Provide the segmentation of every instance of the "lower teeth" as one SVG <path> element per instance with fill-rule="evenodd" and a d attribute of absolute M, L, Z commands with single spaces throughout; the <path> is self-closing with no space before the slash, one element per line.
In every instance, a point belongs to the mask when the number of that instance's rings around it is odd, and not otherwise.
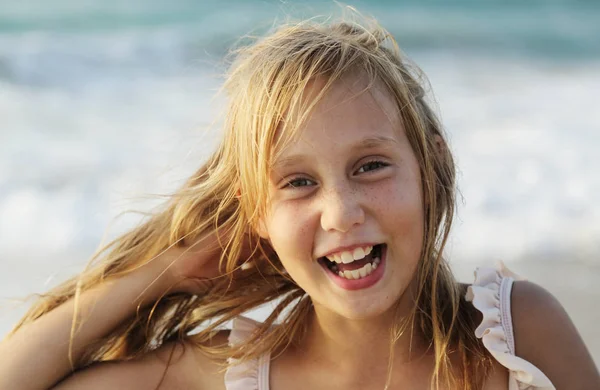
<path fill-rule="evenodd" d="M 332 271 L 338 274 L 338 276 L 351 280 L 363 278 L 369 275 L 377 268 L 381 261 L 380 258 L 376 257 L 373 262 L 366 265 L 359 269 L 350 271 L 351 270 L 342 271 L 338 271 L 337 266 L 332 267 Z"/>

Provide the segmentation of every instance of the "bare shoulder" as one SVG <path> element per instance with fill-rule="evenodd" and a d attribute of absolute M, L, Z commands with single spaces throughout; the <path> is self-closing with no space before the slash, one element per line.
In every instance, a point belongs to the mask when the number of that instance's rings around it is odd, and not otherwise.
<path fill-rule="evenodd" d="M 600 388 L 600 375 L 585 345 L 573 323 L 559 301 L 551 294 L 543 288 L 533 283 L 526 281 L 516 281 L 512 287 L 511 308 L 514 331 L 516 355 L 530 362 L 540 369 L 553 383 L 557 389 L 566 388 L 576 390 L 581 389 Z"/>
<path fill-rule="evenodd" d="M 191 342 L 184 341 L 167 343 L 156 350 L 137 359 L 129 361 L 99 363 L 77 372 L 63 380 L 53 389 L 60 390 L 82 389 L 89 390 L 111 389 L 120 390 L 130 389 L 151 390 L 159 389 L 172 390 L 180 390 L 224 389 L 224 375 L 222 371 L 223 366 L 210 358 Z M 213 346 L 227 341 L 229 331 L 221 331 L 210 341 Z"/>

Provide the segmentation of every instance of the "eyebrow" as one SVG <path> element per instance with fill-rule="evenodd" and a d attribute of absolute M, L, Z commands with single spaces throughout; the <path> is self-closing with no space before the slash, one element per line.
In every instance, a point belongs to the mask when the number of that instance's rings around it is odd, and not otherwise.
<path fill-rule="evenodd" d="M 353 147 L 352 150 L 356 150 L 371 149 L 384 146 L 388 146 L 391 144 L 398 144 L 397 140 L 391 137 L 383 136 L 377 136 L 373 137 L 368 137 L 362 140 Z"/>
<path fill-rule="evenodd" d="M 391 137 L 383 136 L 374 136 L 370 137 L 367 137 L 358 141 L 355 145 L 351 147 L 351 151 L 354 152 L 382 147 L 387 147 L 391 144 L 398 144 L 397 140 Z M 283 169 L 303 162 L 310 159 L 304 155 L 293 155 L 282 158 L 272 164 L 272 168 Z"/>

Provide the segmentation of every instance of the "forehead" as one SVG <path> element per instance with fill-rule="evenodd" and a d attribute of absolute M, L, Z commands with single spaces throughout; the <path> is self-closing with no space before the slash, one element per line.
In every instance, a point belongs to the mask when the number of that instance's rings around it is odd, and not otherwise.
<path fill-rule="evenodd" d="M 392 97 L 383 82 L 375 78 L 370 78 L 366 75 L 355 72 L 344 76 L 334 82 L 329 87 L 327 84 L 328 80 L 322 78 L 310 81 L 303 92 L 303 99 L 310 102 L 319 99 L 310 116 L 308 122 L 317 119 L 322 119 L 320 116 L 329 114 L 342 106 L 352 103 L 356 105 L 364 106 L 363 111 L 370 110 L 372 114 L 377 114 L 382 113 L 389 119 L 398 119 L 399 114 L 399 108 L 396 102 Z M 323 96 L 320 96 L 325 88 L 327 88 Z M 306 122 L 305 127 L 311 124 Z"/>
<path fill-rule="evenodd" d="M 372 146 L 383 140 L 396 138 L 402 132 L 402 122 L 397 104 L 380 82 L 371 83 L 364 77 L 354 77 L 342 78 L 332 84 L 311 111 L 306 121 L 297 129 L 289 134 L 282 132 L 281 137 L 287 136 L 289 142 L 276 153 L 274 161 L 277 165 L 290 154 L 294 154 L 310 148 L 319 150 L 323 152 L 348 144 L 359 142 L 368 142 Z M 325 81 L 318 80 L 311 83 L 305 93 L 305 99 L 316 99 L 325 86 Z"/>

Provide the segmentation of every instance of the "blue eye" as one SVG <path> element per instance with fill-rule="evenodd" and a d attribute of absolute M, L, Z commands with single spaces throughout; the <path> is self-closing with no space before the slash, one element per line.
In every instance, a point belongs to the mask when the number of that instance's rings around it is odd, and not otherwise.
<path fill-rule="evenodd" d="M 370 161 L 360 167 L 357 171 L 357 173 L 363 173 L 379 169 L 390 165 L 381 161 L 375 161 L 377 160 L 374 161 Z"/>

